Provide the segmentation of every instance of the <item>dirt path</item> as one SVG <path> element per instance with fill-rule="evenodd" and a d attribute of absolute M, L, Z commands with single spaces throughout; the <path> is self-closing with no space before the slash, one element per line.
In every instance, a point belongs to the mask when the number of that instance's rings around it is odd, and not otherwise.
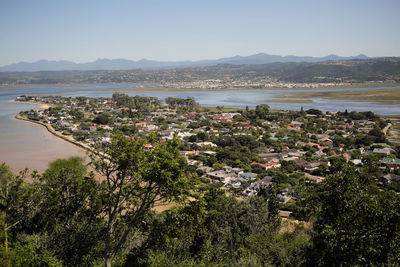
<path fill-rule="evenodd" d="M 387 135 L 387 133 L 388 129 L 393 125 L 391 123 L 387 123 L 389 124 L 382 130 L 385 135 Z"/>

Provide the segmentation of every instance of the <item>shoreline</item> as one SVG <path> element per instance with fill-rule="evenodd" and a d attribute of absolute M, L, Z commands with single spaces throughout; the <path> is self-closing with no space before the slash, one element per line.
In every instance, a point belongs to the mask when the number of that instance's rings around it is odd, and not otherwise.
<path fill-rule="evenodd" d="M 14 99 L 12 100 L 11 100 L 8 102 L 15 103 L 27 103 L 34 104 L 39 106 L 38 109 L 39 110 L 44 110 L 50 108 L 48 107 L 52 107 L 49 105 L 44 103 L 40 103 L 32 101 L 18 101 Z"/>
<path fill-rule="evenodd" d="M 80 156 L 78 157 L 84 158 L 85 161 L 88 169 L 88 174 L 91 170 L 94 174 L 94 178 L 99 181 L 103 181 L 103 177 L 94 169 L 90 166 L 89 165 L 90 159 L 88 155 L 88 152 L 93 150 L 89 147 L 76 141 L 69 139 L 68 137 L 61 134 L 54 130 L 51 126 L 41 122 L 37 121 L 33 121 L 22 117 L 18 115 L 20 114 L 17 114 L 13 116 L 13 118 L 18 120 L 36 125 L 45 127 L 47 132 L 51 134 L 51 136 L 52 136 L 63 142 L 67 143 L 70 145 L 72 145 L 82 151 L 82 153 L 85 153 L 85 156 Z M 20 171 L 19 169 L 13 169 L 16 173 Z M 38 172 L 41 173 L 45 171 L 47 169 L 43 169 Z"/>
<path fill-rule="evenodd" d="M 61 140 L 69 143 L 78 147 L 86 152 L 87 151 L 92 149 L 76 141 L 74 141 L 63 135 L 54 130 L 51 126 L 51 125 L 46 124 L 39 121 L 35 121 L 19 116 L 19 114 L 17 114 L 13 117 L 18 120 L 27 122 L 42 126 L 46 128 L 47 132 L 48 132 L 54 136 Z"/>
<path fill-rule="evenodd" d="M 34 121 L 27 118 L 22 117 L 18 114 L 16 114 L 12 117 L 15 119 L 31 123 L 45 127 L 47 131 L 48 132 L 57 138 L 65 142 L 67 142 L 76 146 L 85 151 L 85 152 L 91 148 L 84 146 L 86 145 L 81 144 L 76 141 L 70 139 L 66 136 L 65 136 L 60 133 L 59 133 L 52 128 L 51 125 L 48 125 L 39 121 Z M 32 101 L 18 101 L 14 99 L 9 101 L 9 102 L 16 103 L 27 103 L 34 104 L 38 106 L 38 110 L 43 110 L 47 109 L 51 106 L 49 105 L 44 103 L 40 103 Z"/>

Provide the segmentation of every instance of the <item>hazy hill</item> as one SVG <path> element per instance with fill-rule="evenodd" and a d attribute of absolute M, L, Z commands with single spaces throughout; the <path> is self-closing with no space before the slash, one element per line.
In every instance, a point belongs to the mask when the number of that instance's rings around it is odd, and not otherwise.
<path fill-rule="evenodd" d="M 400 82 L 400 58 L 380 58 L 376 59 L 336 61 L 330 61 L 310 63 L 302 62 L 279 62 L 267 64 L 247 64 L 239 65 L 223 63 L 212 66 L 193 67 L 156 70 L 146 70 L 142 69 L 126 70 L 108 70 L 86 71 L 73 70 L 67 71 L 10 72 L 0 72 L 0 84 L 21 84 L 34 83 L 38 84 L 63 83 L 149 83 L 162 84 L 201 81 L 213 79 L 230 82 L 235 81 L 259 81 L 269 77 L 277 81 L 301 83 L 348 82 L 385 81 L 393 81 Z"/>
<path fill-rule="evenodd" d="M 144 59 L 138 61 L 134 61 L 125 59 L 97 59 L 96 61 L 85 63 L 76 63 L 69 61 L 54 61 L 42 60 L 30 63 L 31 62 L 22 62 L 1 67 L 0 68 L 0 72 L 8 71 L 11 72 L 52 71 L 75 70 L 117 70 L 140 69 L 165 69 L 190 67 L 209 66 L 220 64 L 232 64 L 236 65 L 251 64 L 267 64 L 277 62 L 320 62 L 330 60 L 368 59 L 368 57 L 362 54 L 352 57 L 342 57 L 334 55 L 330 55 L 325 57 L 295 56 L 291 55 L 287 56 L 270 55 L 265 53 L 260 53 L 248 56 L 237 56 L 212 60 L 188 61 L 177 61 L 173 62 L 155 61 Z"/>

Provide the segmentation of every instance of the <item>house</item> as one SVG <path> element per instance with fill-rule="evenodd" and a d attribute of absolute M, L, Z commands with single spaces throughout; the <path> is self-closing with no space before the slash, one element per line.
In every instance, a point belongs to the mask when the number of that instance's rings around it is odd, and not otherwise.
<path fill-rule="evenodd" d="M 135 126 L 138 128 L 141 128 L 145 126 L 145 122 L 138 122 L 136 124 L 135 122 Z"/>
<path fill-rule="evenodd" d="M 242 178 L 246 180 L 251 180 L 256 178 L 257 176 L 257 174 L 256 173 L 246 172 L 241 174 L 240 173 L 239 177 Z"/>
<path fill-rule="evenodd" d="M 277 197 L 278 201 L 282 203 L 287 203 L 291 198 L 292 200 L 292 197 L 288 195 L 282 194 L 278 194 Z"/>
<path fill-rule="evenodd" d="M 369 133 L 372 129 L 373 131 L 373 127 L 362 127 L 357 130 L 364 133 Z"/>
<path fill-rule="evenodd" d="M 325 155 L 325 153 L 321 150 L 319 150 L 315 152 L 311 155 L 314 157 L 320 158 L 321 157 Z"/>
<path fill-rule="evenodd" d="M 270 128 L 272 129 L 270 130 L 279 130 L 280 128 L 280 126 L 276 124 L 272 124 Z"/>
<path fill-rule="evenodd" d="M 258 181 L 256 181 L 252 183 L 244 190 L 244 194 L 249 195 L 247 196 L 256 195 L 259 189 L 263 186 L 267 186 L 272 183 L 272 178 L 271 176 L 267 176 L 262 179 Z"/>
<path fill-rule="evenodd" d="M 59 121 L 57 123 L 58 126 L 65 127 L 69 127 L 72 125 L 68 122 L 63 120 Z"/>
<path fill-rule="evenodd" d="M 199 153 L 199 151 L 191 150 L 193 151 L 181 151 L 179 152 L 181 156 L 183 156 L 187 157 L 189 155 L 198 155 Z"/>
<path fill-rule="evenodd" d="M 199 167 L 203 166 L 203 163 L 201 161 L 193 160 L 188 160 L 187 163 L 188 161 L 188 165 L 198 166 Z"/>
<path fill-rule="evenodd" d="M 292 131 L 300 131 L 301 129 L 301 127 L 299 126 L 292 126 L 288 125 L 287 128 L 287 130 Z"/>
<path fill-rule="evenodd" d="M 99 125 L 102 129 L 107 130 L 112 130 L 113 128 L 108 125 Z"/>
<path fill-rule="evenodd" d="M 306 145 L 310 147 L 318 147 L 316 148 L 321 149 L 319 144 L 311 142 L 308 142 Z"/>
<path fill-rule="evenodd" d="M 294 127 L 301 127 L 303 123 L 302 123 L 298 121 L 293 121 L 289 124 L 292 125 Z"/>
<path fill-rule="evenodd" d="M 285 161 L 287 162 L 290 161 L 294 161 L 298 159 L 298 157 L 287 157 L 285 158 L 281 159 Z"/>
<path fill-rule="evenodd" d="M 303 147 L 307 145 L 307 143 L 300 141 L 296 141 L 295 145 L 298 146 L 299 146 Z"/>
<path fill-rule="evenodd" d="M 390 146 L 388 144 L 384 143 L 374 143 L 370 146 L 373 147 L 379 147 L 386 148 L 390 148 Z"/>
<path fill-rule="evenodd" d="M 331 146 L 333 145 L 333 141 L 331 139 L 327 138 L 323 138 L 318 141 L 322 143 L 326 146 Z"/>
<path fill-rule="evenodd" d="M 206 166 L 201 166 L 198 168 L 197 169 L 205 173 L 208 173 L 214 171 L 214 169 L 210 167 Z"/>
<path fill-rule="evenodd" d="M 214 171 L 206 173 L 207 177 L 214 179 L 216 179 L 224 183 L 224 184 L 228 184 L 232 179 L 236 178 L 238 178 L 233 175 L 224 171 L 225 170 L 216 170 L 218 171 Z"/>
<path fill-rule="evenodd" d="M 297 160 L 296 158 L 295 163 L 299 169 L 304 170 L 308 163 L 307 161 L 301 158 L 298 159 Z"/>
<path fill-rule="evenodd" d="M 351 156 L 347 153 L 343 153 L 342 156 L 346 161 L 346 163 L 350 161 L 351 160 Z"/>
<path fill-rule="evenodd" d="M 374 148 L 372 152 L 375 154 L 377 154 L 390 155 L 391 151 L 391 149 L 389 148 Z"/>
<path fill-rule="evenodd" d="M 276 162 L 270 162 L 264 163 L 252 162 L 251 165 L 256 165 L 260 166 L 264 169 L 267 170 L 271 168 L 274 168 L 281 167 L 281 164 L 280 164 Z"/>
<path fill-rule="evenodd" d="M 204 142 L 199 142 L 195 143 L 196 145 L 201 146 L 206 146 L 217 147 L 217 145 L 211 142 L 207 142 L 208 141 Z"/>
<path fill-rule="evenodd" d="M 355 165 L 361 167 L 359 166 L 363 166 L 362 160 L 360 159 L 354 159 L 350 161 Z"/>
<path fill-rule="evenodd" d="M 381 177 L 381 179 L 385 181 L 385 182 L 391 184 L 389 183 L 396 182 L 400 182 L 400 175 L 391 174 L 387 174 Z"/>
<path fill-rule="evenodd" d="M 166 130 L 159 132 L 161 136 L 161 139 L 165 140 L 169 139 L 173 139 L 174 136 L 174 132 L 171 130 Z"/>
<path fill-rule="evenodd" d="M 274 148 L 260 147 L 256 148 L 256 150 L 260 153 L 269 153 L 274 151 Z"/>
<path fill-rule="evenodd" d="M 325 178 L 320 176 L 316 176 L 306 173 L 305 176 L 309 181 L 313 182 L 318 183 L 322 182 Z"/>
<path fill-rule="evenodd" d="M 111 138 L 109 137 L 102 137 L 100 141 L 99 142 L 103 144 L 111 144 Z"/>
<path fill-rule="evenodd" d="M 222 168 L 225 172 L 229 173 L 232 172 L 232 167 L 230 166 L 223 166 Z"/>
<path fill-rule="evenodd" d="M 379 161 L 383 164 L 388 166 L 392 168 L 399 167 L 400 167 L 400 159 L 396 158 L 392 158 L 386 157 L 382 159 Z"/>
<path fill-rule="evenodd" d="M 309 172 L 307 171 L 312 171 L 318 169 L 318 167 L 322 164 L 319 162 L 316 161 L 312 162 L 307 162 L 309 163 L 305 166 L 304 171 Z"/>
<path fill-rule="evenodd" d="M 233 172 L 237 175 L 239 175 L 243 173 L 244 172 L 243 169 L 239 168 L 232 168 L 232 172 Z"/>
<path fill-rule="evenodd" d="M 242 180 L 240 179 L 236 179 L 234 180 L 233 180 L 226 184 L 227 186 L 230 185 L 232 187 L 237 189 L 241 187 L 242 185 Z"/>
<path fill-rule="evenodd" d="M 299 157 L 303 156 L 306 152 L 300 151 L 296 149 L 290 149 L 288 152 L 288 156 L 295 157 Z"/>
<path fill-rule="evenodd" d="M 201 153 L 207 156 L 211 156 L 216 154 L 216 152 L 214 151 L 201 151 Z"/>
<path fill-rule="evenodd" d="M 143 128 L 147 131 L 153 131 L 158 129 L 158 126 L 157 126 L 153 124 L 150 124 L 146 126 Z"/>
<path fill-rule="evenodd" d="M 262 159 L 266 161 L 267 161 L 271 162 L 269 161 L 279 162 L 280 156 L 280 154 L 278 153 L 261 153 L 263 154 L 258 154 L 258 156 Z"/>
<path fill-rule="evenodd" d="M 273 136 L 272 136 L 268 138 L 268 140 L 276 142 L 277 140 L 278 142 L 278 138 Z"/>
<path fill-rule="evenodd" d="M 179 134 L 178 132 L 178 137 L 182 139 L 186 137 L 191 137 L 189 136 L 195 135 L 195 134 L 188 132 L 180 132 Z"/>

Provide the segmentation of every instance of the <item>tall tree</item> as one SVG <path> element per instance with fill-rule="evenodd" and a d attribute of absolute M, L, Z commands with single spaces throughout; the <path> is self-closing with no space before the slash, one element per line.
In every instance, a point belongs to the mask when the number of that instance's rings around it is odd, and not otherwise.
<path fill-rule="evenodd" d="M 128 139 L 122 136 L 114 136 L 111 145 L 97 148 L 91 156 L 91 164 L 105 179 L 101 185 L 101 193 L 104 205 L 103 214 L 107 224 L 104 238 L 105 246 L 103 254 L 106 266 L 111 266 L 113 260 L 122 249 L 130 249 L 136 240 L 133 235 L 142 225 L 146 216 L 155 205 L 175 200 L 181 200 L 183 196 L 187 195 L 190 188 L 190 180 L 184 173 L 186 162 L 184 158 L 179 155 L 178 142 L 175 138 L 163 144 L 156 145 L 151 149 L 144 149 L 145 140 Z"/>
<path fill-rule="evenodd" d="M 74 266 L 91 265 L 93 259 L 92 255 L 96 252 L 95 248 L 100 240 L 101 232 L 103 228 L 102 220 L 100 215 L 101 209 L 101 204 L 98 197 L 98 183 L 94 178 L 93 173 L 87 173 L 87 168 L 83 159 L 78 157 L 73 157 L 66 159 L 59 159 L 54 161 L 49 164 L 49 168 L 41 175 L 35 185 L 36 189 L 35 196 L 38 210 L 36 216 L 35 221 L 38 227 L 37 231 L 42 231 L 48 234 L 46 240 L 47 245 L 56 257 L 62 260 L 66 266 Z"/>
<path fill-rule="evenodd" d="M 29 190 L 24 182 L 24 179 L 26 171 L 20 173 L 20 175 L 14 175 L 6 164 L 0 161 L 0 211 L 4 221 L 3 227 L 4 239 L 4 243 L 5 251 L 8 252 L 9 240 L 9 233 L 15 228 L 21 224 L 25 218 L 25 216 L 29 209 L 29 198 L 27 195 Z M 25 199 L 26 201 L 22 201 Z"/>
<path fill-rule="evenodd" d="M 398 264 L 400 260 L 400 197 L 393 192 L 377 189 L 369 172 L 356 173 L 352 168 L 343 167 L 341 172 L 336 175 L 329 177 L 319 185 L 313 195 L 313 199 L 310 203 L 313 207 L 314 213 L 313 238 L 313 247 L 308 258 L 311 266 L 320 265 L 337 266 Z"/>

